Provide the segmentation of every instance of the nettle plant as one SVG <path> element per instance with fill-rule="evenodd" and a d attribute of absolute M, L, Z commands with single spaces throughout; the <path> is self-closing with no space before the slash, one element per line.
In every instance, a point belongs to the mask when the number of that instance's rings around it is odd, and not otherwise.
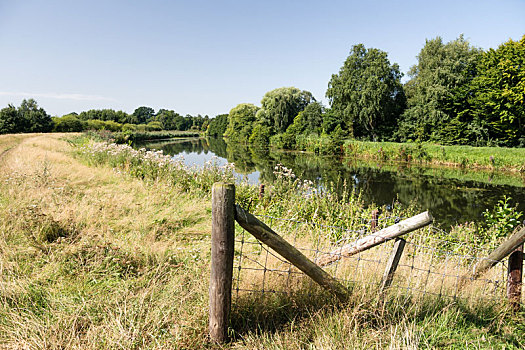
<path fill-rule="evenodd" d="M 515 228 L 520 225 L 520 219 L 523 215 L 523 213 L 518 211 L 516 206 L 511 206 L 510 202 L 511 198 L 505 195 L 494 207 L 492 210 L 486 209 L 484 213 L 486 228 L 483 232 L 484 236 L 483 238 L 484 242 L 493 245 L 502 238 L 510 235 Z"/>

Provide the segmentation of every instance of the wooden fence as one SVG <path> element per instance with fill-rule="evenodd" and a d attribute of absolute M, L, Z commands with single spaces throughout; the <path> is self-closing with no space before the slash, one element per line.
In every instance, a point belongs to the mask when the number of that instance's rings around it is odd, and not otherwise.
<path fill-rule="evenodd" d="M 244 229 L 288 261 L 322 287 L 344 302 L 348 296 L 347 288 L 322 268 L 342 259 L 359 253 L 391 240 L 395 240 L 394 246 L 385 268 L 379 291 L 384 292 L 390 287 L 405 247 L 406 242 L 401 236 L 429 225 L 433 219 L 429 212 L 425 212 L 375 232 L 377 217 L 372 222 L 372 233 L 353 242 L 321 255 L 312 261 L 264 223 L 235 203 L 235 188 L 234 184 L 215 183 L 212 190 L 212 227 L 211 272 L 209 295 L 209 331 L 211 339 L 216 342 L 221 343 L 228 341 L 227 332 L 231 307 L 231 299 L 235 237 L 235 221 Z M 458 288 L 462 288 L 467 284 L 479 278 L 497 263 L 508 256 L 507 287 L 507 296 L 512 307 L 516 312 L 520 308 L 523 267 L 523 244 L 525 240 L 525 228 L 516 232 L 485 258 L 480 260 L 471 272 L 461 277 Z"/>

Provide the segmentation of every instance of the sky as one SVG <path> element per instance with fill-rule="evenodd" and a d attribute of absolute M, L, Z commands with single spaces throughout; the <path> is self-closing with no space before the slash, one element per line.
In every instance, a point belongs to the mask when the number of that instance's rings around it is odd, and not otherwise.
<path fill-rule="evenodd" d="M 258 104 L 266 92 L 279 87 L 292 86 L 312 92 L 315 98 L 327 104 L 325 94 L 331 75 L 337 73 L 354 45 L 359 43 L 386 51 L 391 63 L 397 63 L 405 74 L 417 61 L 417 56 L 426 40 L 441 36 L 446 43 L 462 34 L 474 46 L 485 49 L 494 48 L 510 39 L 519 40 L 525 33 L 525 0 L 475 1 L 414 1 L 390 0 L 370 1 L 220 0 L 165 1 L 105 0 L 76 1 L 66 0 L 0 0 L 0 109 L 14 103 L 17 107 L 23 99 L 34 98 L 49 114 L 57 116 L 92 109 L 110 108 L 131 113 L 139 106 L 170 109 L 182 114 L 214 116 L 228 111 L 240 103 Z"/>

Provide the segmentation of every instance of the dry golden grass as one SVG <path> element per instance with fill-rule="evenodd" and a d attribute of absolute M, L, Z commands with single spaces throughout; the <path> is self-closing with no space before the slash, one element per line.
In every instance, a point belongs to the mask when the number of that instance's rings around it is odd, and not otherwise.
<path fill-rule="evenodd" d="M 61 135 L 0 136 L 0 145 L 9 152 L 4 153 L 0 169 L 1 189 L 0 280 L 0 299 L 2 303 L 0 329 L 0 343 L 13 348 L 110 348 L 155 347 L 154 339 L 169 338 L 161 343 L 167 347 L 203 340 L 206 310 L 193 310 L 191 305 L 196 303 L 201 307 L 207 288 L 207 265 L 210 209 L 207 201 L 184 194 L 162 183 L 145 183 L 108 169 L 88 167 L 70 155 L 71 148 Z M 36 299 L 45 304 L 43 309 L 25 310 L 27 302 L 34 304 Z M 159 328 L 164 329 L 164 336 L 159 336 Z"/>

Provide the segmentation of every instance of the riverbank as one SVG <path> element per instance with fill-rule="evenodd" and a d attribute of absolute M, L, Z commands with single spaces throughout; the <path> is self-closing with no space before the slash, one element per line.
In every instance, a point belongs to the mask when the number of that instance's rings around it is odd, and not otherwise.
<path fill-rule="evenodd" d="M 185 131 L 152 131 L 148 132 L 134 131 L 130 131 L 126 132 L 117 132 L 110 135 L 116 143 L 125 144 L 123 143 L 138 142 L 152 141 L 161 140 L 165 140 L 177 138 L 198 137 L 202 136 L 201 132 Z"/>
<path fill-rule="evenodd" d="M 217 348 L 207 339 L 207 304 L 210 257 L 210 186 L 216 181 L 232 181 L 231 169 L 210 164 L 201 170 L 188 168 L 179 163 L 168 163 L 163 155 L 156 152 L 134 151 L 124 145 L 110 145 L 69 134 L 0 135 L 0 344 L 0 349 L 33 348 L 129 348 L 144 349 L 177 348 Z M 261 297 L 255 296 L 235 310 L 230 347 L 240 349 L 290 348 L 429 347 L 462 347 L 466 344 L 483 347 L 521 347 L 525 344 L 523 319 L 510 313 L 504 305 L 459 300 L 452 302 L 420 298 L 389 298 L 386 303 L 378 303 L 375 297 L 357 293 L 348 304 L 332 306 L 329 298 L 306 286 L 303 295 L 291 300 L 279 296 Z M 350 193 L 344 198 L 313 192 L 309 184 L 295 178 L 289 170 L 281 167 L 275 170 L 279 180 L 267 188 L 267 195 L 260 200 L 257 187 L 242 183 L 237 186 L 237 202 L 256 213 L 359 229 L 375 208 L 365 208 L 358 194 Z M 449 239 L 471 240 L 478 231 L 476 227 L 460 226 L 451 231 Z M 387 214 L 393 217 L 412 215 L 411 208 Z"/>
<path fill-rule="evenodd" d="M 343 151 L 345 156 L 363 159 L 370 159 L 380 161 L 392 161 L 421 163 L 450 166 L 472 169 L 491 169 L 525 173 L 525 148 L 482 147 L 462 146 L 446 146 L 424 143 L 404 143 L 382 142 L 374 142 L 347 140 L 343 146 Z"/>

